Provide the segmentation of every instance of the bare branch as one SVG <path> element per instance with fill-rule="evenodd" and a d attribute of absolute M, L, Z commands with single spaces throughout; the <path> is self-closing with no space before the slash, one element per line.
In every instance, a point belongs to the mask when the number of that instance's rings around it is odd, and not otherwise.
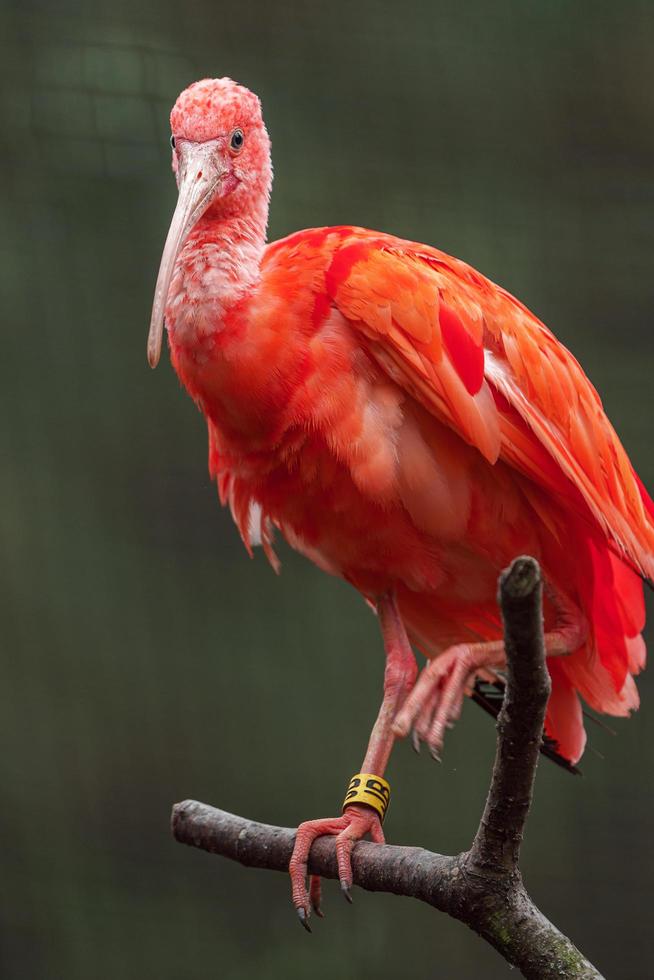
<path fill-rule="evenodd" d="M 545 664 L 542 628 L 541 581 L 538 564 L 531 558 L 518 558 L 502 576 L 499 588 L 509 668 L 506 699 L 498 720 L 498 746 L 489 795 L 482 819 L 470 851 L 450 858 L 418 848 L 359 842 L 352 854 L 354 881 L 361 888 L 416 898 L 460 920 L 482 936 L 529 980 L 601 980 L 601 975 L 563 934 L 539 911 L 524 888 L 518 865 L 522 834 L 530 806 L 550 682 Z M 247 866 L 287 871 L 296 831 L 257 823 L 194 801 L 186 801 L 173 807 L 172 828 L 176 840 L 237 861 Z M 308 871 L 326 878 L 338 878 L 333 837 L 321 837 L 313 844 L 309 858 Z"/>
<path fill-rule="evenodd" d="M 287 872 L 295 837 L 295 830 L 267 825 L 246 819 L 195 801 L 187 800 L 174 806 L 172 816 L 172 832 L 177 841 L 232 859 L 247 866 Z M 450 912 L 448 882 L 458 874 L 457 859 L 439 855 L 417 847 L 382 845 L 361 841 L 355 847 L 352 857 L 354 879 L 357 885 L 369 891 L 382 891 L 419 898 L 444 911 Z M 312 845 L 308 865 L 309 872 L 325 878 L 338 879 L 334 837 L 321 837 Z"/>
<path fill-rule="evenodd" d="M 545 664 L 542 612 L 542 586 L 539 564 L 529 556 L 516 559 L 500 577 L 498 595 L 503 618 L 505 645 L 508 663 L 508 682 L 503 706 L 498 719 L 498 742 L 491 784 L 484 812 L 470 852 L 471 861 L 479 868 L 498 873 L 517 870 L 523 831 L 531 803 L 546 708 L 552 684 Z"/>

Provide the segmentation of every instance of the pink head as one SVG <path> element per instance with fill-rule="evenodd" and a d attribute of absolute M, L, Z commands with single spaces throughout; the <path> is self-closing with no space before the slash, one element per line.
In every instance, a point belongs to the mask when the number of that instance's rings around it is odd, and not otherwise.
<path fill-rule="evenodd" d="M 227 78 L 199 80 L 181 93 L 171 112 L 171 144 L 173 148 L 173 166 L 179 190 L 179 195 L 162 256 L 155 292 L 148 342 L 148 359 L 151 366 L 156 366 L 160 356 L 166 300 L 177 257 L 194 226 L 206 214 L 225 219 L 237 217 L 253 218 L 265 223 L 272 176 L 269 138 L 263 122 L 259 99 L 250 91 Z"/>

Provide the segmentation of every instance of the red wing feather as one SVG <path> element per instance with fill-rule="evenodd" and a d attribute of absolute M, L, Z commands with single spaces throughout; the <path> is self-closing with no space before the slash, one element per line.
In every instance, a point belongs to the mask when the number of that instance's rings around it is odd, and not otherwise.
<path fill-rule="evenodd" d="M 354 229 L 335 252 L 325 279 L 329 297 L 366 340 L 369 351 L 391 377 L 493 463 L 501 458 L 550 492 L 558 493 L 582 516 L 589 514 L 604 533 L 646 576 L 654 577 L 654 528 L 652 505 L 603 409 L 599 396 L 571 353 L 518 300 L 462 262 L 425 246 Z"/>

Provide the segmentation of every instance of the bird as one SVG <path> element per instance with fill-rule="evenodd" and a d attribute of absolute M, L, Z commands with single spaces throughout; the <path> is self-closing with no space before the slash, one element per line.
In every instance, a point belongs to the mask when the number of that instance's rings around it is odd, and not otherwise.
<path fill-rule="evenodd" d="M 643 581 L 654 578 L 654 506 L 579 362 L 523 303 L 469 265 L 431 246 L 355 226 L 316 227 L 267 243 L 267 225 L 272 179 L 271 146 L 257 95 L 228 78 L 195 81 L 179 95 L 170 114 L 172 165 L 179 191 L 156 282 L 148 342 L 148 363 L 156 367 L 166 329 L 173 368 L 207 422 L 209 470 L 249 552 L 259 544 L 276 570 L 275 533 L 325 572 L 351 583 L 377 615 L 385 653 L 384 694 L 359 773 L 351 778 L 340 815 L 300 823 L 289 868 L 292 902 L 305 929 L 312 914 L 322 915 L 319 878 L 306 876 L 310 846 L 319 835 L 334 835 L 341 890 L 351 900 L 353 843 L 367 835 L 380 844 L 391 790 L 384 772 L 395 740 L 409 736 L 440 759 L 447 730 L 478 683 L 496 683 L 507 663 L 495 595 L 498 573 L 520 554 L 538 559 L 543 573 L 545 646 L 552 687 L 544 729 L 549 745 L 572 767 L 586 745 L 581 702 L 604 715 L 627 716 L 639 705 L 634 677 L 645 666 Z M 427 658 L 420 672 L 415 651 Z"/>

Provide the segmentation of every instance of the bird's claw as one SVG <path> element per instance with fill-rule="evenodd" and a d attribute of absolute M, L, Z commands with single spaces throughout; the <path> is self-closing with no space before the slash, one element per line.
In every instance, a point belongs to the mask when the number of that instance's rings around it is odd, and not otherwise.
<path fill-rule="evenodd" d="M 468 692 L 478 674 L 484 675 L 490 668 L 503 665 L 506 661 L 503 645 L 497 641 L 470 645 L 464 644 L 451 648 L 430 662 L 423 670 L 414 687 L 396 714 L 393 724 L 393 733 L 399 737 L 406 737 L 410 732 L 412 746 L 417 753 L 422 740 L 427 744 L 431 757 L 440 763 L 446 729 L 451 729 L 461 713 L 464 695 Z"/>
<path fill-rule="evenodd" d="M 349 904 L 353 904 L 353 899 L 351 893 L 351 885 L 345 880 L 341 880 L 340 883 L 341 891 L 344 897 Z"/>
<path fill-rule="evenodd" d="M 375 843 L 385 843 L 379 815 L 371 808 L 360 804 L 349 805 L 341 817 L 305 822 L 298 827 L 294 848 L 289 867 L 292 890 L 292 899 L 301 923 L 310 932 L 309 919 L 312 908 L 318 917 L 322 917 L 320 878 L 312 874 L 308 892 L 306 885 L 307 866 L 310 849 L 316 837 L 327 835 L 335 836 L 338 871 L 342 894 L 348 903 L 352 903 L 351 887 L 353 882 L 351 862 L 351 854 L 355 843 L 369 834 Z"/>
<path fill-rule="evenodd" d="M 312 932 L 308 919 L 309 917 L 307 911 L 304 907 L 298 907 L 296 910 L 300 922 L 304 928 L 308 933 Z"/>

